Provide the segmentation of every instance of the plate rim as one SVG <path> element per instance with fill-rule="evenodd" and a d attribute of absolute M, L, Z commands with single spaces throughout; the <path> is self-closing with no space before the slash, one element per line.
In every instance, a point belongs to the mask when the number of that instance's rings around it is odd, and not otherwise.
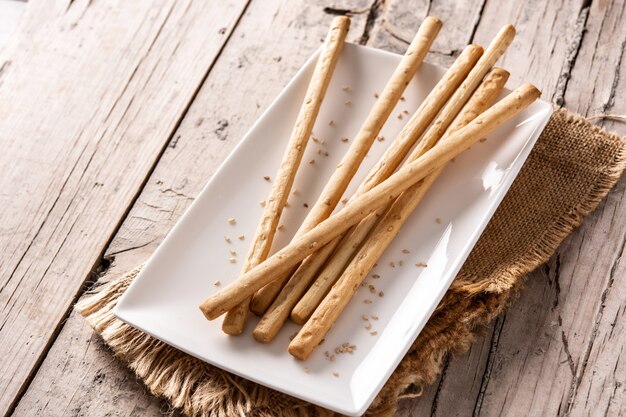
<path fill-rule="evenodd" d="M 317 397 L 287 389 L 280 388 L 268 381 L 261 381 L 252 375 L 244 375 L 229 366 L 195 354 L 167 336 L 160 337 L 157 332 L 150 330 L 140 323 L 151 323 L 149 316 L 138 320 L 132 306 L 125 306 L 132 295 L 133 289 L 142 277 L 150 272 L 151 263 L 156 259 L 187 215 L 199 202 L 200 198 L 217 178 L 220 173 L 249 138 L 263 119 L 271 112 L 280 100 L 298 80 L 302 73 L 308 70 L 320 52 L 321 46 L 305 61 L 265 110 L 255 121 L 214 172 L 190 205 L 176 222 L 119 299 L 114 309 L 114 316 L 129 325 L 159 340 L 204 362 L 264 386 L 343 414 L 356 416 L 364 413 L 413 344 L 408 342 L 394 357 L 393 363 L 376 383 L 372 384 L 373 388 L 364 401 L 346 401 L 342 403 L 329 402 Z M 554 110 L 552 104 L 540 99 L 533 103 L 543 107 L 530 116 L 541 118 L 536 127 L 514 159 L 510 173 L 499 187 L 499 191 L 494 202 L 485 213 L 465 245 L 458 259 L 451 265 L 442 288 L 434 297 L 429 312 L 414 328 L 409 339 L 414 341 L 422 330 L 463 265 L 515 180 L 548 122 Z M 362 45 L 346 43 L 345 47 L 364 50 L 374 55 L 401 58 L 401 54 Z M 445 70 L 447 68 L 424 62 L 423 65 Z M 158 326 L 151 326 L 158 330 Z"/>

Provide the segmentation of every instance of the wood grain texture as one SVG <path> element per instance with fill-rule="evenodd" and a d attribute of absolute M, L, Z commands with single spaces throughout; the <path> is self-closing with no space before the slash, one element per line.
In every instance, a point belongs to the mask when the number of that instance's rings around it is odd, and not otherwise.
<path fill-rule="evenodd" d="M 580 230 L 566 240 L 544 270 L 533 274 L 521 301 L 506 316 L 498 349 L 494 357 L 497 372 L 492 374 L 481 409 L 484 416 L 502 410 L 502 415 L 515 415 L 515 410 L 526 409 L 530 414 L 543 413 L 553 415 L 621 415 L 624 396 L 624 373 L 618 373 L 625 339 L 623 334 L 612 332 L 615 327 L 623 326 L 623 315 L 616 312 L 624 306 L 624 299 L 615 302 L 623 288 L 623 256 L 626 224 L 625 183 L 623 179 L 596 211 L 586 219 Z M 622 75 L 626 65 L 622 59 L 626 37 L 626 18 L 623 5 L 594 1 L 581 9 L 577 27 L 584 31 L 580 40 L 574 35 L 567 63 L 572 70 L 556 84 L 556 99 L 560 93 L 565 104 L 574 110 L 587 115 L 608 112 L 626 113 L 626 100 L 615 92 L 625 89 Z M 623 135 L 626 129 L 615 125 Z M 534 353 L 531 345 L 541 350 Z"/>
<path fill-rule="evenodd" d="M 334 15 L 324 13 L 322 5 L 286 0 L 268 7 L 266 2 L 254 2 L 249 6 L 215 65 L 204 82 L 193 104 L 169 142 L 160 160 L 104 256 L 103 270 L 111 260 L 115 266 L 103 279 L 108 279 L 145 261 L 189 205 L 219 165 L 295 73 L 321 43 Z M 84 348 L 92 337 L 81 318 L 72 315 L 59 335 L 58 341 L 50 352 L 15 410 L 14 415 L 30 416 L 34 409 L 42 415 L 65 416 L 68 410 L 81 410 L 75 415 L 160 415 L 160 406 L 152 401 L 141 385 L 106 383 L 89 385 L 88 381 L 105 378 L 110 381 L 134 381 L 134 376 L 122 367 L 100 365 L 102 350 Z M 362 36 L 364 15 L 354 16 L 349 35 L 354 42 Z M 68 358 L 85 356 L 82 361 L 72 361 L 73 368 L 67 364 Z M 109 398 L 127 398 L 128 401 L 110 402 Z M 132 411 L 136 408 L 146 408 L 145 404 L 153 404 L 142 412 Z M 76 334 L 83 335 L 80 340 L 75 339 Z M 66 373 L 58 369 L 72 369 Z"/>
<path fill-rule="evenodd" d="M 146 260 L 230 150 L 316 47 L 333 15 L 347 13 L 353 17 L 350 40 L 403 53 L 413 32 L 428 11 L 442 19 L 444 26 L 427 61 L 449 65 L 461 48 L 469 42 L 487 42 L 503 23 L 515 22 L 519 34 L 500 64 L 511 71 L 510 87 L 529 80 L 542 87 L 545 99 L 554 100 L 584 114 L 626 113 L 623 91 L 626 69 L 624 58 L 626 19 L 623 2 L 530 0 L 526 2 L 362 0 L 264 3 L 254 0 L 249 7 L 149 179 L 99 263 L 106 281 Z M 525 289 L 508 314 L 489 327 L 466 355 L 450 358 L 438 385 L 426 388 L 421 397 L 402 401 L 398 416 L 455 416 L 528 415 L 619 415 L 625 413 L 624 356 L 624 266 L 626 179 L 622 179 L 606 200 L 562 246 L 550 263 L 531 274 Z M 168 408 L 148 395 L 140 383 L 101 346 L 81 319 L 72 315 L 62 325 L 62 330 L 14 412 L 18 416 L 43 415 L 124 415 L 157 416 Z M 20 33 L 33 34 L 47 18 L 26 11 Z M 47 12 L 56 19 L 64 13 L 56 2 Z M 606 121 L 605 126 L 626 134 L 625 127 Z M 111 211 L 110 201 L 99 205 Z"/>
<path fill-rule="evenodd" d="M 581 229 L 564 242 L 558 253 L 546 266 L 531 274 L 519 300 L 488 334 L 491 347 L 483 351 L 484 358 L 463 373 L 445 372 L 436 394 L 423 400 L 430 403 L 433 416 L 458 415 L 492 415 L 515 416 L 522 410 L 529 415 L 586 415 L 605 412 L 609 415 L 620 415 L 624 396 L 623 377 L 619 375 L 624 339 L 614 329 L 619 327 L 624 305 L 614 297 L 612 304 L 607 303 L 610 294 L 622 289 L 613 277 L 618 276 L 624 245 L 625 214 L 624 209 L 625 182 L 623 178 L 603 204 L 586 220 Z M 538 8 L 545 15 L 530 19 L 530 11 L 518 10 L 513 15 L 524 16 L 524 20 L 564 18 L 569 11 L 566 22 L 555 20 L 555 27 L 568 28 L 566 42 L 559 38 L 567 48 L 556 51 L 548 41 L 542 59 L 530 55 L 530 61 L 554 62 L 532 70 L 512 60 L 509 52 L 503 64 L 512 70 L 512 78 L 520 77 L 520 70 L 525 72 L 524 79 L 532 79 L 544 87 L 544 96 L 566 104 L 570 108 L 583 114 L 624 113 L 626 109 L 623 98 L 615 94 L 623 84 L 624 65 L 622 60 L 625 24 L 623 6 L 595 2 L 572 9 L 546 3 L 546 8 Z M 482 386 L 472 407 L 442 411 L 439 405 L 453 403 L 464 394 L 462 388 L 448 389 L 445 384 L 449 380 L 471 378 L 482 373 Z M 490 10 L 487 6 L 477 32 L 481 37 L 482 24 L 488 24 Z M 520 30 L 516 44 L 525 43 L 520 39 L 526 32 L 523 25 L 516 24 Z M 607 124 L 624 134 L 626 128 Z M 424 407 L 417 399 L 415 408 Z M 533 53 L 541 52 L 541 48 L 533 48 Z M 501 9 L 492 14 L 500 17 Z M 525 55 L 520 50 L 519 61 Z"/>
<path fill-rule="evenodd" d="M 54 14 L 30 34 L 28 43 L 20 35 L 15 39 L 20 48 L 8 47 L 0 65 L 0 135 L 3 145 L 0 161 L 0 207 L 0 304 L 2 308 L 0 315 L 0 415 L 8 411 L 47 350 L 83 283 L 98 263 L 104 249 L 138 193 L 197 89 L 228 36 L 229 28 L 233 26 L 246 3 L 241 0 L 232 0 L 210 7 L 187 2 L 160 1 L 128 2 L 63 2 L 64 13 Z M 32 7 L 47 12 L 36 1 Z"/>
<path fill-rule="evenodd" d="M 20 18 L 26 7 L 26 3 L 21 1 L 9 0 L 0 0 L 0 50 L 6 44 L 18 25 Z"/>

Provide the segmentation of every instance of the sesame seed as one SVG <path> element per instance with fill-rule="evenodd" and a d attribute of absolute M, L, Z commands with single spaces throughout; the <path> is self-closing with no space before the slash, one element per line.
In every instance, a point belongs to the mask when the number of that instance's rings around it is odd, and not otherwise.
<path fill-rule="evenodd" d="M 299 195 L 299 191 L 296 187 L 292 192 L 293 195 Z"/>
<path fill-rule="evenodd" d="M 305 203 L 302 205 L 306 208 L 307 208 L 310 206 L 306 203 Z"/>
<path fill-rule="evenodd" d="M 379 98 L 379 94 L 375 92 L 373 95 L 375 98 Z"/>
<path fill-rule="evenodd" d="M 365 299 L 364 302 L 366 304 L 371 304 L 372 302 L 371 300 L 367 299 Z"/>
<path fill-rule="evenodd" d="M 427 263 L 425 262 L 419 262 L 415 264 L 417 267 L 427 267 Z"/>
<path fill-rule="evenodd" d="M 339 373 L 337 372 L 333 372 L 333 376 L 338 377 L 339 377 Z"/>
<path fill-rule="evenodd" d="M 259 202 L 259 203 L 261 207 L 265 207 L 266 205 L 266 201 L 264 200 L 262 201 Z"/>
<path fill-rule="evenodd" d="M 348 203 L 348 198 L 345 198 L 341 200 L 341 202 L 344 206 L 345 205 Z"/>
<path fill-rule="evenodd" d="M 405 97 L 403 96 L 401 96 L 400 100 L 403 101 L 405 101 Z"/>
<path fill-rule="evenodd" d="M 313 142 L 318 143 L 319 141 L 319 139 L 314 136 L 311 136 L 311 140 L 312 138 Z"/>
<path fill-rule="evenodd" d="M 225 234 L 224 239 L 227 243 L 231 243 L 231 239 L 227 236 Z"/>
<path fill-rule="evenodd" d="M 347 106 L 348 106 L 352 105 L 352 101 L 351 100 L 347 100 L 343 103 Z"/>
<path fill-rule="evenodd" d="M 382 291 L 380 291 L 378 295 L 380 296 L 378 297 L 382 297 L 380 298 L 384 297 L 384 292 Z"/>
<path fill-rule="evenodd" d="M 378 136 L 377 139 L 380 143 L 381 142 L 385 140 L 384 136 Z"/>
<path fill-rule="evenodd" d="M 264 178 L 263 176 L 264 180 L 269 182 L 271 178 L 268 176 L 264 176 Z"/>
<path fill-rule="evenodd" d="M 236 264 L 236 258 L 232 257 L 230 259 L 229 257 L 229 262 L 234 264 L 235 262 Z"/>
<path fill-rule="evenodd" d="M 396 267 L 395 262 L 391 261 L 390 260 L 389 265 L 390 267 L 394 268 Z"/>
<path fill-rule="evenodd" d="M 410 252 L 408 249 L 404 249 L 403 248 L 402 253 L 407 254 L 411 253 Z"/>
<path fill-rule="evenodd" d="M 309 368 L 305 367 L 304 369 L 303 367 L 303 371 L 306 373 L 309 373 L 310 372 Z"/>
<path fill-rule="evenodd" d="M 482 138 L 478 141 L 482 143 L 483 143 L 487 141 L 487 138 Z"/>
<path fill-rule="evenodd" d="M 371 323 L 368 322 L 365 326 L 366 331 L 367 330 L 370 330 L 372 327 Z"/>
<path fill-rule="evenodd" d="M 244 240 L 245 238 L 245 236 L 243 235 L 241 235 L 239 236 L 238 237 L 239 240 Z"/>
<path fill-rule="evenodd" d="M 440 224 L 442 223 L 442 219 L 441 218 L 437 218 L 435 219 L 436 223 Z"/>
<path fill-rule="evenodd" d="M 398 263 L 398 264 L 401 268 L 404 264 L 403 260 L 399 260 Z"/>
<path fill-rule="evenodd" d="M 349 140 L 349 138 L 344 136 L 342 136 L 341 139 L 342 142 L 348 142 Z"/>
<path fill-rule="evenodd" d="M 380 277 L 380 275 L 378 274 L 373 274 L 372 277 L 374 279 L 379 279 Z"/>
<path fill-rule="evenodd" d="M 236 219 L 234 218 L 230 218 L 226 221 L 228 221 L 228 223 L 232 225 L 236 224 Z"/>
<path fill-rule="evenodd" d="M 309 164 L 313 165 L 314 163 L 315 165 L 315 159 L 311 159 L 309 162 Z"/>
<path fill-rule="evenodd" d="M 378 316 L 376 315 L 371 315 L 371 318 L 374 320 L 378 320 Z"/>
<path fill-rule="evenodd" d="M 278 226 L 277 229 L 277 230 L 282 231 L 283 231 L 285 227 L 284 228 L 284 224 L 283 226 L 282 224 Z"/>
<path fill-rule="evenodd" d="M 400 112 L 396 117 L 398 118 L 396 119 L 402 120 L 403 118 L 402 114 Z"/>
<path fill-rule="evenodd" d="M 369 320 L 369 317 L 368 316 L 364 314 L 363 316 L 362 314 L 362 319 L 365 320 Z"/>
<path fill-rule="evenodd" d="M 377 335 L 377 331 L 373 331 L 369 333 L 371 334 L 369 335 L 376 336 Z"/>
<path fill-rule="evenodd" d="M 409 111 L 405 109 L 404 108 L 403 113 L 408 115 L 409 113 Z"/>
<path fill-rule="evenodd" d="M 350 87 L 348 85 L 344 85 L 341 87 L 344 92 L 346 92 L 350 90 Z"/>
<path fill-rule="evenodd" d="M 333 126 L 334 125 L 334 121 L 332 118 L 328 123 L 329 126 Z"/>
<path fill-rule="evenodd" d="M 236 256 L 237 254 L 237 253 L 234 249 L 230 249 L 230 251 L 231 255 Z"/>
<path fill-rule="evenodd" d="M 218 286 L 217 287 L 221 285 L 221 281 L 220 280 L 216 280 L 214 283 L 214 286 Z"/>

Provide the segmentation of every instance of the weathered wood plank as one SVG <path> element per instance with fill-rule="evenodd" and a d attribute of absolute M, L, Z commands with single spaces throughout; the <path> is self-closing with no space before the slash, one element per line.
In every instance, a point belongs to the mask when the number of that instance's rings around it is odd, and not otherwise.
<path fill-rule="evenodd" d="M 3 55 L 0 73 L 0 126 L 3 148 L 0 158 L 0 226 L 0 403 L 0 415 L 7 413 L 49 346 L 83 283 L 99 260 L 106 245 L 149 174 L 181 117 L 246 4 L 245 0 L 233 0 L 212 4 L 165 1 L 131 2 L 33 2 L 28 17 L 36 11 L 47 13 L 38 28 L 25 23 L 29 37 L 19 34 Z"/>
<path fill-rule="evenodd" d="M 593 233 L 617 244 L 601 255 L 610 262 L 610 269 L 604 271 L 608 276 L 600 294 L 600 303 L 588 334 L 588 341 L 570 400 L 569 415 L 601 413 L 606 416 L 620 416 L 626 414 L 626 369 L 623 350 L 626 343 L 626 319 L 625 315 L 626 285 L 626 267 L 624 253 L 626 241 L 626 177 L 614 189 L 603 206 L 594 216 L 603 219 L 613 219 L 608 231 L 591 223 L 584 225 L 585 235 Z M 569 105 L 576 106 L 578 111 L 591 115 L 607 113 L 626 114 L 626 97 L 622 93 L 626 87 L 626 6 L 624 2 L 605 3 L 599 2 L 591 5 L 585 36 L 570 79 L 565 101 Z M 626 134 L 626 125 L 612 122 L 605 122 L 607 128 Z M 593 83 L 589 82 L 589 74 L 594 74 Z M 594 276 L 600 271 L 594 270 Z"/>
<path fill-rule="evenodd" d="M 567 39 L 577 38 L 577 24 L 581 2 L 559 2 L 531 1 L 529 2 L 491 2 L 476 4 L 474 13 L 463 10 L 465 22 L 470 21 L 469 16 L 478 15 L 473 26 L 459 22 L 455 36 L 470 42 L 487 44 L 495 32 L 503 25 L 510 22 L 514 23 L 517 29 L 516 39 L 507 52 L 498 64 L 508 69 L 511 73 L 509 85 L 514 86 L 524 81 L 535 82 L 543 91 L 543 99 L 552 100 L 569 54 L 569 45 Z M 433 416 L 462 415 L 473 415 L 481 410 L 482 402 L 493 393 L 486 390 L 489 384 L 491 373 L 496 371 L 493 354 L 497 351 L 509 351 L 498 344 L 501 327 L 495 332 L 491 329 L 485 339 L 479 339 L 469 353 L 459 358 L 452 358 L 434 393 L 405 403 L 400 415 L 422 415 L 428 409 Z M 465 35 L 458 33 L 460 28 L 465 28 Z M 459 45 L 454 48 L 459 50 L 463 45 Z M 533 354 L 534 349 L 530 349 L 529 354 Z M 496 385 L 495 389 L 502 388 Z"/>
<path fill-rule="evenodd" d="M 404 51 L 411 39 L 416 28 L 426 15 L 433 15 L 443 20 L 443 27 L 434 43 L 427 57 L 428 62 L 448 67 L 460 53 L 463 48 L 473 40 L 474 33 L 486 0 L 475 0 L 459 2 L 454 2 L 447 0 L 409 0 L 388 0 L 382 3 L 381 11 L 372 29 L 369 42 L 380 48 L 400 53 Z"/>
<path fill-rule="evenodd" d="M 583 272 L 572 273 L 592 256 L 598 266 L 611 261 L 613 274 L 624 274 L 620 258 L 624 240 L 623 208 L 624 180 L 603 206 L 561 250 L 561 258 L 554 258 L 548 266 L 532 274 L 527 287 L 511 312 L 464 356 L 451 359 L 438 385 L 428 388 L 422 398 L 403 401 L 399 415 L 497 415 L 504 406 L 503 414 L 514 415 L 521 410 L 547 415 L 560 404 L 563 398 L 548 389 L 556 384 L 555 392 L 563 387 L 544 375 L 570 372 L 570 363 L 562 351 L 562 331 L 569 337 L 578 329 L 587 331 L 595 329 L 595 340 L 607 340 L 587 347 L 587 363 L 570 406 L 573 415 L 584 414 L 585 407 L 595 410 L 584 394 L 608 407 L 609 415 L 618 415 L 624 386 L 611 385 L 610 369 L 623 370 L 619 340 L 623 314 L 623 285 L 616 278 L 608 289 L 596 326 L 581 313 L 573 320 L 559 326 L 554 313 L 566 302 L 575 307 L 581 289 L 571 285 L 584 280 L 585 276 L 602 276 L 603 272 L 586 267 Z M 301 44 L 295 52 L 290 39 L 302 39 L 314 29 L 323 32 L 330 17 L 320 13 L 323 5 L 329 7 L 328 12 L 350 12 L 355 19 L 351 36 L 373 45 L 401 52 L 405 48 L 404 37 L 409 38 L 412 18 L 419 24 L 422 3 L 418 1 L 406 6 L 410 13 L 389 0 L 385 2 L 347 2 L 328 5 L 321 1 L 306 9 L 296 3 L 266 10 L 254 2 L 206 83 L 145 188 L 106 253 L 116 260 L 104 279 L 109 279 L 145 260 L 185 209 L 215 168 L 261 111 L 271 100 L 310 52 Z M 511 86 L 522 80 L 534 81 L 544 88 L 544 99 L 563 99 L 570 108 L 585 112 L 584 103 L 592 103 L 594 111 L 602 107 L 604 90 L 588 82 L 588 74 L 605 73 L 597 65 L 605 61 L 609 69 L 617 66 L 615 51 L 603 61 L 595 61 L 590 35 L 577 39 L 586 24 L 592 28 L 595 2 L 588 23 L 581 2 L 549 4 L 543 1 L 509 5 L 476 2 L 471 6 L 457 6 L 448 0 L 430 4 L 431 12 L 444 20 L 443 38 L 450 25 L 447 15 L 437 14 L 436 8 L 451 10 L 456 36 L 464 41 L 449 49 L 435 45 L 437 53 L 429 54 L 428 61 L 449 63 L 458 49 L 470 41 L 486 42 L 501 24 L 514 21 L 520 30 L 515 44 L 535 43 L 533 49 L 512 49 L 503 61 L 513 72 Z M 91 335 L 79 318 L 71 316 L 16 411 L 15 415 L 28 415 L 31 409 L 45 414 L 60 415 L 66 410 L 78 409 L 90 415 L 131 414 L 133 409 L 149 403 L 142 415 L 159 415 L 159 403 L 146 396 L 138 384 L 121 385 L 117 382 L 130 379 L 128 371 L 101 357 L 92 349 L 88 351 L 73 373 L 63 372 L 70 358 L 82 357 Z M 278 35 L 286 51 L 273 55 L 263 48 L 271 34 L 261 24 L 276 12 L 272 28 L 291 25 Z M 214 97 L 223 97 L 223 83 L 234 79 L 238 88 L 228 93 L 235 96 L 222 106 L 205 105 Z M 594 232 L 612 244 L 621 243 L 621 250 L 602 248 L 604 241 L 568 246 L 577 236 L 584 242 Z M 602 305 L 601 294 L 584 299 L 583 309 L 589 304 Z M 94 384 L 99 371 L 115 383 Z M 242 55 L 265 58 L 257 67 L 254 59 L 239 61 Z M 477 23 L 470 34 L 463 30 L 469 20 Z M 112 404 L 110 398 L 131 397 L 128 402 Z M 607 110 L 624 112 L 623 104 L 612 104 Z M 533 363 L 528 369 L 519 366 L 522 358 Z M 530 333 L 541 344 L 538 349 L 527 337 Z M 605 23 L 604 36 L 617 32 Z M 251 44 L 249 33 L 264 34 Z M 613 86 L 613 79 L 607 76 L 601 82 Z M 256 97 L 257 103 L 247 103 L 244 97 Z M 611 215 L 616 232 L 609 233 Z M 574 259 L 574 253 L 580 249 L 582 259 Z M 552 308 L 558 291 L 559 306 Z M 599 360 L 607 354 L 613 362 Z M 515 385 L 521 376 L 528 382 Z M 270 63 L 275 71 L 264 71 Z M 540 387 L 531 393 L 532 383 Z M 578 54 L 572 62 L 572 50 Z M 54 404 L 45 402 L 54 396 Z M 614 94 L 613 102 L 622 100 Z"/>
<path fill-rule="evenodd" d="M 154 171 L 104 256 L 114 260 L 115 267 L 103 278 L 108 279 L 119 272 L 128 270 L 145 261 L 192 201 L 219 165 L 263 111 L 322 41 L 333 16 L 323 11 L 323 4 L 304 1 L 286 0 L 270 4 L 262 1 L 252 2 L 204 83 L 196 98 L 167 147 Z M 92 416 L 119 415 L 133 415 L 135 408 L 144 408 L 140 415 L 160 415 L 160 403 L 151 399 L 140 384 L 130 383 L 135 379 L 128 370 L 106 358 L 100 345 L 93 346 L 91 333 L 81 318 L 72 314 L 15 410 L 15 416 L 29 416 L 34 409 L 41 415 L 65 415 L 68 410 L 77 410 L 75 414 Z M 349 37 L 352 41 L 362 38 L 367 13 L 354 14 Z M 352 4 L 345 2 L 340 6 L 348 8 L 360 7 L 359 2 Z"/>
<path fill-rule="evenodd" d="M 619 415 L 623 414 L 624 383 L 622 351 L 626 338 L 617 328 L 624 325 L 623 316 L 624 265 L 621 261 L 624 251 L 626 224 L 626 180 L 622 179 L 597 210 L 587 218 L 582 227 L 562 244 L 558 252 L 548 265 L 549 278 L 534 273 L 523 297 L 507 315 L 496 357 L 497 371 L 492 375 L 481 410 L 483 414 L 516 415 L 516 410 L 525 409 L 529 414 L 558 415 Z M 581 113 L 590 115 L 607 112 L 626 113 L 626 100 L 616 92 L 624 90 L 624 79 L 620 75 L 626 73 L 626 65 L 622 59 L 626 42 L 626 16 L 624 3 L 592 2 L 589 9 L 582 11 L 585 32 L 572 56 L 571 71 L 567 72 L 557 87 L 562 89 L 562 98 L 567 106 Z M 614 125 L 616 130 L 626 133 L 626 127 Z M 540 350 L 537 354 L 530 348 L 534 344 Z"/>
<path fill-rule="evenodd" d="M 0 49 L 2 49 L 6 43 L 8 43 L 9 38 L 13 33 L 18 25 L 20 17 L 23 13 L 26 6 L 25 2 L 10 0 L 0 0 Z"/>
<path fill-rule="evenodd" d="M 420 397 L 400 402 L 397 415 L 409 417 L 419 417 L 423 416 L 442 417 L 454 416 L 459 417 L 469 417 L 473 416 L 475 404 L 480 394 L 484 375 L 483 371 L 487 365 L 488 355 L 491 345 L 493 334 L 493 325 L 485 330 L 485 335 L 477 338 L 467 353 L 448 358 L 438 381 L 431 386 L 423 387 L 423 393 Z M 454 392 L 454 397 L 450 396 Z"/>

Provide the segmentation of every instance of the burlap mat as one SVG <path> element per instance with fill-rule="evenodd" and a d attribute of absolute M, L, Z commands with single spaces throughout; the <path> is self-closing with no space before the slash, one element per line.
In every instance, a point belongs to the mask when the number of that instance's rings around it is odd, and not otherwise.
<path fill-rule="evenodd" d="M 410 385 L 422 386 L 434 382 L 446 354 L 466 351 L 479 330 L 505 309 L 519 288 L 526 274 L 547 260 L 561 242 L 603 198 L 619 178 L 626 164 L 626 140 L 601 130 L 583 119 L 564 110 L 558 110 L 554 114 L 517 179 L 477 244 L 453 285 L 412 347 L 373 403 L 367 414 L 373 416 L 393 415 L 398 400 Z M 77 305 L 79 311 L 119 357 L 140 377 L 152 393 L 165 399 L 173 406 L 190 416 L 308 416 L 331 415 L 327 411 L 230 374 L 183 353 L 115 319 L 113 309 L 119 297 L 137 274 L 136 270 L 116 281 L 96 288 L 92 294 Z"/>

